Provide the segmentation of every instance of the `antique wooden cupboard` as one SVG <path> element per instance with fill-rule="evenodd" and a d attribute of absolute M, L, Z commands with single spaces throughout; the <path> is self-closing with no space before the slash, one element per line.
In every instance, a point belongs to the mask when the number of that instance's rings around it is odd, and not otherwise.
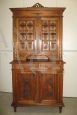
<path fill-rule="evenodd" d="M 12 73 L 13 93 L 13 101 L 12 105 L 14 106 L 14 111 L 16 111 L 16 107 L 21 106 L 34 105 L 38 105 L 43 106 L 41 105 L 52 106 L 58 106 L 59 108 L 59 112 L 63 111 L 62 110 L 63 104 L 63 67 L 64 63 L 62 57 L 62 28 L 63 15 L 63 11 L 66 9 L 64 8 L 57 7 L 53 8 L 49 7 L 44 7 L 40 4 L 38 3 L 31 7 L 21 8 L 10 8 L 13 13 L 13 61 L 11 62 L 12 66 Z"/>

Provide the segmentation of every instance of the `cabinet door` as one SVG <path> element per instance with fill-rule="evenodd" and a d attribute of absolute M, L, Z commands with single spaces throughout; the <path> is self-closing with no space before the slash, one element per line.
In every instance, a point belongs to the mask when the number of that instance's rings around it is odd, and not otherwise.
<path fill-rule="evenodd" d="M 19 73 L 21 72 L 17 73 L 16 80 L 16 85 L 17 93 L 16 91 L 17 95 L 17 102 L 20 104 L 31 104 L 35 103 L 36 89 L 36 76 L 34 74 L 30 73 Z"/>
<path fill-rule="evenodd" d="M 60 43 L 58 43 L 59 39 L 59 34 L 58 33 L 59 29 L 58 25 L 59 27 L 59 19 L 57 18 L 42 18 L 41 21 L 41 27 L 40 31 L 41 35 L 41 41 L 42 47 L 41 48 L 42 52 L 46 53 L 50 52 L 49 55 L 50 53 L 49 58 L 50 56 L 51 60 L 56 60 L 57 59 L 58 61 L 59 57 L 59 54 L 58 53 L 60 49 L 58 44 Z"/>
<path fill-rule="evenodd" d="M 19 57 L 20 60 L 25 60 L 28 54 L 29 56 L 34 50 L 35 52 L 35 46 L 34 42 L 36 38 L 35 39 L 35 35 L 36 31 L 35 32 L 36 28 L 36 20 L 33 18 L 28 18 L 23 17 L 19 18 L 16 18 L 14 30 L 15 30 L 15 34 L 14 37 L 15 35 L 14 44 L 14 51 L 15 49 L 14 54 L 15 52 L 14 57 L 16 61 Z"/>
<path fill-rule="evenodd" d="M 55 74 L 41 74 L 40 79 L 40 99 L 41 103 L 47 104 L 51 104 L 52 102 L 55 103 L 57 102 L 57 97 L 58 93 L 57 92 L 57 86 L 58 88 L 57 84 L 58 86 L 57 79 L 57 75 Z"/>

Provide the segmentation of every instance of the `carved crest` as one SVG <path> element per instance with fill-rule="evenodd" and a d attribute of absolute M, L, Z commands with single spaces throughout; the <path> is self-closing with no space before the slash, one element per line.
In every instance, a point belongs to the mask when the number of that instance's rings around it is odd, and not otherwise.
<path fill-rule="evenodd" d="M 31 7 L 35 7 L 36 9 L 36 7 L 40 8 L 41 7 L 45 7 L 39 3 L 37 3 L 35 4 Z"/>

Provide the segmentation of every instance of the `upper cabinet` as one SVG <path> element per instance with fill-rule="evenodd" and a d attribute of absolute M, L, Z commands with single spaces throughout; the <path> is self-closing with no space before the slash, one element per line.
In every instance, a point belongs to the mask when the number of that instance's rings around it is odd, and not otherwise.
<path fill-rule="evenodd" d="M 11 9 L 13 13 L 13 20 L 14 26 L 13 30 L 14 36 L 13 35 L 14 47 L 14 60 L 17 60 L 19 58 L 21 60 L 27 60 L 27 58 L 31 56 L 35 58 L 38 57 L 35 55 L 38 55 L 40 59 L 43 56 L 45 58 L 44 56 L 48 57 L 48 59 L 53 61 L 54 60 L 62 60 L 62 15 L 65 8 L 47 8 L 42 6 L 42 5 L 38 3 L 33 6 L 34 7 L 22 8 L 11 8 Z"/>

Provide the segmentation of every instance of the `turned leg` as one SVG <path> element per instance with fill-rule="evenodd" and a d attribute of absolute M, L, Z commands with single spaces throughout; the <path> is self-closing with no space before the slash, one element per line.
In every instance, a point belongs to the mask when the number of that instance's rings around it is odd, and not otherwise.
<path fill-rule="evenodd" d="M 59 113 L 63 112 L 62 111 L 62 106 L 59 106 Z"/>
<path fill-rule="evenodd" d="M 14 112 L 16 112 L 16 106 L 14 106 Z"/>

